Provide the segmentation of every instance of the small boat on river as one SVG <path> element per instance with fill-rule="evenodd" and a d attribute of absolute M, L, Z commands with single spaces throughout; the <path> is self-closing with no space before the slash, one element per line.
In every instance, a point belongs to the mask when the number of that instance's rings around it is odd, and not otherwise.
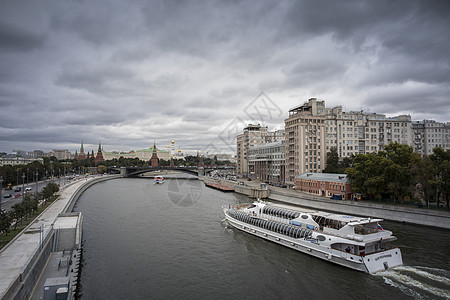
<path fill-rule="evenodd" d="M 402 257 L 400 249 L 389 243 L 396 240 L 391 231 L 385 230 L 379 224 L 382 219 L 351 216 L 311 210 L 280 204 L 275 204 L 268 202 L 257 201 L 251 204 L 240 204 L 233 206 L 224 206 L 223 210 L 227 221 L 235 228 L 304 253 L 347 267 L 363 272 L 374 273 L 402 265 Z"/>
<path fill-rule="evenodd" d="M 164 177 L 160 176 L 155 176 L 154 179 L 154 184 L 163 184 L 164 182 Z"/>

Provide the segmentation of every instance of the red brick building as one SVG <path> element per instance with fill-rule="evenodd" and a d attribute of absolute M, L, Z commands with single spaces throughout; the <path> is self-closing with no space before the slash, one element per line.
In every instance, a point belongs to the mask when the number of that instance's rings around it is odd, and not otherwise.
<path fill-rule="evenodd" d="M 295 177 L 295 189 L 301 191 L 315 195 L 319 196 L 332 197 L 333 195 L 340 196 L 344 199 L 351 199 L 351 185 L 348 178 L 346 174 L 338 174 L 316 173 L 310 173 L 306 172 L 302 174 Z"/>

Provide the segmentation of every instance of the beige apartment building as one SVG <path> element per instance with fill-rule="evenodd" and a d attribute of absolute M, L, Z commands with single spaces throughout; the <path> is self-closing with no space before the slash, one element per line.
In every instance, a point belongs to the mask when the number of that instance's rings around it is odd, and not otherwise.
<path fill-rule="evenodd" d="M 414 135 L 414 151 L 422 155 L 429 155 L 433 153 L 433 148 L 440 147 L 446 150 L 450 150 L 450 122 L 445 123 L 437 122 L 433 120 L 425 120 L 421 121 L 414 121 L 412 124 Z"/>
<path fill-rule="evenodd" d="M 295 177 L 300 174 L 307 172 L 318 173 L 325 167 L 326 161 L 326 115 L 325 102 L 317 100 L 316 98 L 311 98 L 304 104 L 293 108 L 289 110 L 289 116 L 285 121 L 285 167 L 286 173 L 285 177 L 286 183 L 292 187 L 295 183 Z"/>
<path fill-rule="evenodd" d="M 57 158 L 59 160 L 72 159 L 73 157 L 73 156 L 68 150 L 64 149 L 61 150 L 57 149 L 53 149 L 48 155 L 49 157 L 53 156 Z"/>
<path fill-rule="evenodd" d="M 249 150 L 250 150 L 259 145 L 264 144 L 266 140 L 266 136 L 268 135 L 268 131 L 267 127 L 262 126 L 259 124 L 255 125 L 249 124 L 245 129 L 244 127 L 243 133 L 237 136 L 237 146 L 236 169 L 236 175 L 239 177 L 246 177 L 249 175 L 248 164 L 248 160 Z"/>
<path fill-rule="evenodd" d="M 352 155 L 376 152 L 384 149 L 384 146 L 392 142 L 396 142 L 412 146 L 413 142 L 413 132 L 411 122 L 411 117 L 408 115 L 402 115 L 394 117 L 387 117 L 382 114 L 358 112 L 343 112 L 341 106 L 326 109 L 326 147 L 327 153 L 333 147 L 337 148 L 339 157 L 347 157 Z"/>

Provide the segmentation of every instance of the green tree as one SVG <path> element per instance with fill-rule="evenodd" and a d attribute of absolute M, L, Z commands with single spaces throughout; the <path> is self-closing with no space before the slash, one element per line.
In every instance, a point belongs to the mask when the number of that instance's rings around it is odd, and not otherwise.
<path fill-rule="evenodd" d="M 7 235 L 8 235 L 12 223 L 12 219 L 10 214 L 4 210 L 0 210 L 0 232 L 4 232 L 6 236 Z"/>
<path fill-rule="evenodd" d="M 380 200 L 385 193 L 387 184 L 384 174 L 384 170 L 389 167 L 391 163 L 387 158 L 374 153 L 369 153 L 367 154 L 358 154 L 354 160 L 353 166 L 347 169 L 346 172 L 351 180 L 353 191 L 360 193 L 366 196 Z"/>
<path fill-rule="evenodd" d="M 327 153 L 327 161 L 326 168 L 321 172 L 326 173 L 339 173 L 340 168 L 339 163 L 339 158 L 338 154 L 337 149 L 336 147 L 331 147 L 330 150 L 331 151 Z"/>
<path fill-rule="evenodd" d="M 436 198 L 437 205 L 439 205 L 441 195 L 443 200 L 447 202 L 447 207 L 449 207 L 450 180 L 450 150 L 445 150 L 440 147 L 433 148 L 433 154 L 430 155 L 430 158 L 433 163 L 433 167 L 435 172 Z"/>
<path fill-rule="evenodd" d="M 336 147 L 331 147 L 329 152 L 327 154 L 327 164 L 326 168 L 321 172 L 326 173 L 330 173 L 341 174 L 345 173 L 346 169 L 352 166 L 354 158 L 354 156 L 349 157 L 345 157 L 341 159 L 339 159 L 338 153 Z"/>
<path fill-rule="evenodd" d="M 26 218 L 26 210 L 25 206 L 23 202 L 21 202 L 14 204 L 12 207 L 12 214 L 16 221 L 15 225 L 15 229 L 16 229 L 17 225 L 18 222 L 22 223 L 22 220 L 25 216 Z"/>
<path fill-rule="evenodd" d="M 393 197 L 395 202 L 396 199 L 401 199 L 402 204 L 406 197 L 410 197 L 412 195 L 413 187 L 413 175 L 411 171 L 412 168 L 419 158 L 417 154 L 413 152 L 413 148 L 405 144 L 401 144 L 396 142 L 385 146 L 385 151 L 380 151 L 378 155 L 382 156 L 388 159 L 390 162 L 389 166 L 384 171 L 384 176 L 387 183 L 388 190 Z"/>
<path fill-rule="evenodd" d="M 427 206 L 429 206 L 431 198 L 435 193 L 435 176 L 436 178 L 435 172 L 432 161 L 429 156 L 425 155 L 417 160 L 414 164 L 411 169 L 413 176 L 413 183 L 417 195 L 426 202 Z"/>
<path fill-rule="evenodd" d="M 104 165 L 102 164 L 97 167 L 98 171 L 99 174 L 103 174 L 107 172 L 107 167 Z"/>
<path fill-rule="evenodd" d="M 48 199 L 52 196 L 57 192 L 59 191 L 59 188 L 57 184 L 53 183 L 48 183 L 47 186 L 44 187 L 41 193 L 43 198 L 44 199 Z"/>

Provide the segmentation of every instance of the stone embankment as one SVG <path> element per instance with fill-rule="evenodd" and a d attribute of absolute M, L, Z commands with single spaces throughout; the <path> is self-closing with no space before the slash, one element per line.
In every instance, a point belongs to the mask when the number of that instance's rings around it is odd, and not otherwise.
<path fill-rule="evenodd" d="M 234 188 L 235 192 L 247 195 L 253 198 L 258 198 L 282 202 L 313 209 L 336 212 L 336 213 L 370 217 L 375 217 L 400 222 L 450 229 L 450 211 L 433 210 L 406 206 L 371 203 L 362 201 L 340 200 L 333 200 L 323 197 L 319 197 L 293 190 L 269 186 L 269 189 L 260 198 L 251 192 L 259 187 L 259 183 L 251 181 L 244 181 L 240 184 L 232 181 L 220 179 L 214 179 L 218 184 L 225 185 Z M 200 179 L 207 181 L 212 179 L 206 177 Z"/>
<path fill-rule="evenodd" d="M 67 185 L 61 189 L 59 199 L 55 201 L 6 246 L 0 250 L 0 299 L 42 299 L 46 274 L 50 277 L 60 276 L 55 270 L 51 270 L 53 258 L 56 262 L 57 256 L 62 258 L 56 271 L 64 270 L 61 265 L 65 266 L 64 277 L 70 277 L 69 293 L 74 292 L 74 285 L 78 276 L 78 269 L 81 245 L 81 238 L 82 217 L 81 213 L 70 214 L 79 196 L 89 187 L 101 181 L 116 178 L 114 176 L 99 177 L 79 180 Z"/>

